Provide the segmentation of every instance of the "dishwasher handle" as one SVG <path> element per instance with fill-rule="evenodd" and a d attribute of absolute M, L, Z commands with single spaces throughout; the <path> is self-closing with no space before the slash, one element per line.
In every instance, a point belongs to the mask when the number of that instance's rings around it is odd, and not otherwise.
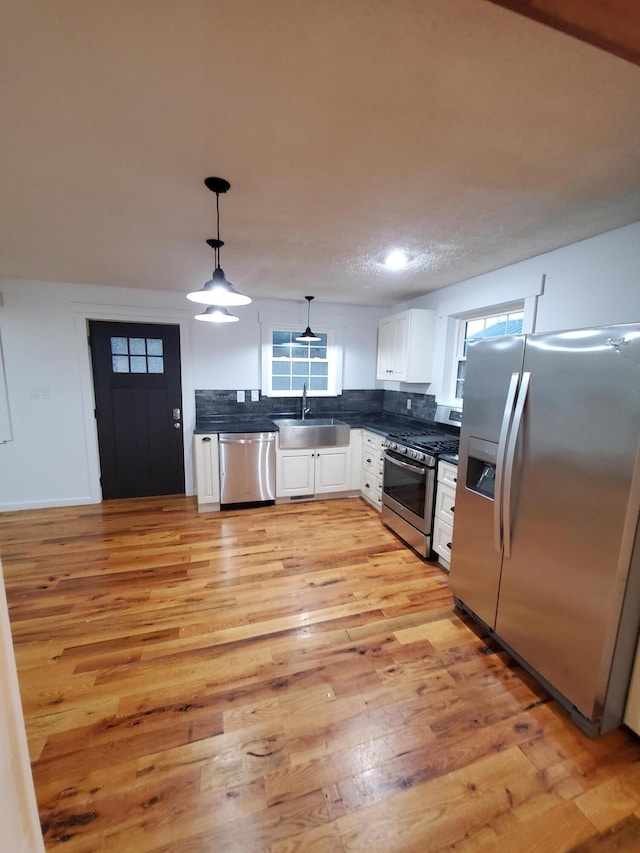
<path fill-rule="evenodd" d="M 260 442 L 275 442 L 276 432 L 258 432 L 256 433 L 223 433 L 219 435 L 219 442 L 223 444 L 244 444 Z"/>

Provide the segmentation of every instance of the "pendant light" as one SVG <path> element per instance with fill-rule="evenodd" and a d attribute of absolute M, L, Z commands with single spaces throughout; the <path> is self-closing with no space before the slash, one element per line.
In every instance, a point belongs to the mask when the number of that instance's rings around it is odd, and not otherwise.
<path fill-rule="evenodd" d="M 204 182 L 208 189 L 216 194 L 217 238 L 207 240 L 208 245 L 214 248 L 215 268 L 211 279 L 205 283 L 201 289 L 187 294 L 187 298 L 191 301 L 207 305 L 224 306 L 237 306 L 251 303 L 251 298 L 240 293 L 236 289 L 226 278 L 220 264 L 220 250 L 224 243 L 220 238 L 219 194 L 228 192 L 231 184 L 223 178 L 215 177 L 208 177 Z M 229 322 L 229 320 L 219 320 L 216 322 Z"/>
<path fill-rule="evenodd" d="M 308 324 L 306 330 L 302 334 L 295 338 L 296 341 L 305 342 L 314 342 L 322 340 L 320 337 L 314 334 L 310 328 L 309 322 L 310 320 L 310 309 L 311 301 L 315 298 L 312 296 L 305 296 L 305 298 L 308 302 Z"/>
<path fill-rule="evenodd" d="M 239 320 L 237 316 L 230 314 L 228 310 L 224 307 L 215 305 L 210 305 L 200 314 L 195 315 L 195 320 L 218 323 L 224 323 L 235 322 Z"/>

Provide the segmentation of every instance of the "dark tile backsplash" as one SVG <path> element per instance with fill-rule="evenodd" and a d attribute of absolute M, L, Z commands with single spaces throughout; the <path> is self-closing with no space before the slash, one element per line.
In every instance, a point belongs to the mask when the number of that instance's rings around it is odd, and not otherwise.
<path fill-rule="evenodd" d="M 347 390 L 337 397 L 310 397 L 308 401 L 311 408 L 311 416 L 346 413 L 387 413 L 408 416 L 418 420 L 433 421 L 437 404 L 433 395 L 377 389 Z M 237 403 L 237 390 L 195 390 L 196 423 L 215 417 L 226 416 L 298 416 L 300 412 L 300 398 L 282 397 L 262 397 L 256 402 L 251 402 L 251 390 L 245 390 L 245 403 Z M 411 408 L 407 410 L 407 399 L 411 399 Z"/>
<path fill-rule="evenodd" d="M 388 413 L 408 416 L 418 420 L 428 421 L 433 422 L 436 410 L 436 400 L 435 396 L 422 393 L 411 393 L 400 391 L 384 391 L 383 410 Z M 411 408 L 407 410 L 407 402 L 408 398 L 411 402 Z"/>

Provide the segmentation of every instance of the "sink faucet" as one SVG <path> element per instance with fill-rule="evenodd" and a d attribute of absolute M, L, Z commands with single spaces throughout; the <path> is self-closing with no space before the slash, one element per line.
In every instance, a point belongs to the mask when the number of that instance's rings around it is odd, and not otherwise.
<path fill-rule="evenodd" d="M 307 406 L 307 394 L 306 381 L 303 384 L 303 389 L 301 411 L 301 415 L 303 421 L 307 415 L 310 411 L 310 406 Z"/>

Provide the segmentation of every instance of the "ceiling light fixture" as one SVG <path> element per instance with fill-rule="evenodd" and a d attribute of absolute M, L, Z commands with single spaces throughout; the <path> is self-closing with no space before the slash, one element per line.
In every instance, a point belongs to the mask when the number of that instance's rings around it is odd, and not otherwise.
<path fill-rule="evenodd" d="M 224 323 L 235 322 L 239 320 L 239 317 L 231 314 L 229 312 L 225 307 L 209 305 L 203 313 L 195 315 L 195 320 L 218 323 Z"/>
<path fill-rule="evenodd" d="M 187 294 L 187 298 L 191 301 L 207 305 L 226 306 L 237 306 L 251 303 L 251 298 L 240 293 L 236 289 L 226 278 L 224 272 L 220 266 L 220 250 L 224 243 L 220 238 L 219 194 L 228 192 L 231 184 L 223 178 L 215 177 L 207 177 L 204 182 L 208 189 L 216 194 L 217 238 L 207 240 L 208 245 L 214 249 L 215 267 L 211 279 L 205 283 L 201 289 Z"/>
<path fill-rule="evenodd" d="M 410 260 L 409 256 L 401 249 L 394 249 L 386 255 L 384 263 L 387 268 L 396 271 L 406 268 Z"/>
<path fill-rule="evenodd" d="M 310 309 L 311 301 L 315 298 L 312 296 L 305 296 L 305 298 L 308 302 L 308 324 L 306 330 L 302 334 L 295 338 L 296 341 L 304 342 L 319 341 L 322 339 L 311 331 L 309 323 L 310 321 Z"/>

